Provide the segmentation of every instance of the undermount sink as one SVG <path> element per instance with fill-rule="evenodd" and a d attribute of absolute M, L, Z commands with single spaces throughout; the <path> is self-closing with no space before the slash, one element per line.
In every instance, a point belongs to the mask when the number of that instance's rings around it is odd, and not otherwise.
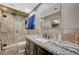
<path fill-rule="evenodd" d="M 36 40 L 42 43 L 47 43 L 49 40 L 45 38 L 36 38 Z"/>
<path fill-rule="evenodd" d="M 49 40 L 53 43 L 59 44 L 62 43 L 56 40 L 51 39 Z"/>
<path fill-rule="evenodd" d="M 44 43 L 46 43 L 50 41 L 51 43 L 55 43 L 59 45 L 60 43 L 60 42 L 54 39 L 55 40 L 46 38 L 40 37 L 35 37 L 37 41 Z"/>

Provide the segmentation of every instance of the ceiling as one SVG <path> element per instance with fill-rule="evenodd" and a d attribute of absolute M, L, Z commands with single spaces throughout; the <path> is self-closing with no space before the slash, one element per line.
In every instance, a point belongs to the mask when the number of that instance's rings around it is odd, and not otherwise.
<path fill-rule="evenodd" d="M 24 12 L 29 13 L 40 3 L 0 3 L 0 4 L 14 9 Z"/>

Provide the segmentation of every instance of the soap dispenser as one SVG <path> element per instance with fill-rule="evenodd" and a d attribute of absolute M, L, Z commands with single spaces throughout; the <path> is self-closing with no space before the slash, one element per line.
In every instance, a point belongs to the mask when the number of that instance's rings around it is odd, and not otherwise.
<path fill-rule="evenodd" d="M 61 34 L 59 34 L 58 37 L 58 41 L 61 42 L 62 38 Z"/>

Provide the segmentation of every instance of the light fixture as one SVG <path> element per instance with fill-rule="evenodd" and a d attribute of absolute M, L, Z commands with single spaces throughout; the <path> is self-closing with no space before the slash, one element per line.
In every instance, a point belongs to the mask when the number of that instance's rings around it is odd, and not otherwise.
<path fill-rule="evenodd" d="M 7 11 L 7 8 L 5 7 L 1 8 L 5 11 Z"/>
<path fill-rule="evenodd" d="M 25 8 L 25 12 L 29 13 L 31 11 L 29 9 Z"/>

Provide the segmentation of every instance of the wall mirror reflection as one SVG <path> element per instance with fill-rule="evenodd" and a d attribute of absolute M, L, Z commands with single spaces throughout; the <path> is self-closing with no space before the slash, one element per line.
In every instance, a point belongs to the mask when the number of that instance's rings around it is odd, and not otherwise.
<path fill-rule="evenodd" d="M 48 11 L 52 11 L 52 13 L 47 12 L 49 13 L 46 12 L 44 16 L 41 18 L 41 22 L 42 23 L 41 26 L 42 24 L 41 28 L 42 26 L 42 31 L 43 33 L 48 35 L 52 38 L 56 40 L 62 40 L 61 37 L 58 36 L 61 36 L 61 15 L 60 4 L 56 4 L 53 8 L 48 10 Z"/>
<path fill-rule="evenodd" d="M 60 23 L 60 18 L 54 18 L 56 19 L 52 19 L 50 20 L 51 24 L 50 24 L 52 28 L 56 28 L 59 27 Z"/>
<path fill-rule="evenodd" d="M 60 12 L 57 13 L 49 16 L 48 16 L 44 18 L 42 18 L 42 28 L 45 29 L 45 28 L 52 29 L 60 28 L 60 21 L 61 23 L 60 16 Z"/>

